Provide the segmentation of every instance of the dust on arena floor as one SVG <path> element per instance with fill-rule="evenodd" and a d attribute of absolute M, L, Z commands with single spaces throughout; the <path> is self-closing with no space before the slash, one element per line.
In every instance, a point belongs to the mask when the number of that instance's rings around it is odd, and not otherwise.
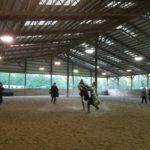
<path fill-rule="evenodd" d="M 67 98 L 63 97 L 59 98 L 56 105 L 50 103 L 50 97 L 46 96 L 30 97 L 31 96 L 23 97 L 12 97 L 8 97 L 4 98 L 4 103 L 0 107 L 0 150 L 51 150 L 101 150 L 129 150 L 133 149 L 140 150 L 150 150 L 150 144 L 149 140 L 150 134 L 150 107 L 147 105 L 141 105 L 138 101 L 132 102 L 121 100 L 102 99 L 101 105 L 99 110 L 96 110 L 92 107 L 90 114 L 86 112 L 82 111 L 81 101 L 79 97 L 71 97 Z"/>

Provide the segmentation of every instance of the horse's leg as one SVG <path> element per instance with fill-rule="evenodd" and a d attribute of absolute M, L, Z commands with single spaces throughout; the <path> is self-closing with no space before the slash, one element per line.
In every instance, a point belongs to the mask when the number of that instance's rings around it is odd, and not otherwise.
<path fill-rule="evenodd" d="M 97 111 L 99 108 L 98 106 L 94 104 Z"/>
<path fill-rule="evenodd" d="M 84 99 L 83 101 L 83 96 L 81 96 L 81 101 L 83 109 L 84 110 L 85 110 Z"/>
<path fill-rule="evenodd" d="M 52 95 L 51 99 L 51 103 L 53 103 L 53 101 L 54 97 Z"/>
<path fill-rule="evenodd" d="M 100 108 L 98 106 L 93 103 L 95 102 L 92 102 L 92 104 L 96 109 L 97 110 Z"/>
<path fill-rule="evenodd" d="M 91 97 L 89 101 L 90 101 L 90 105 L 91 105 L 96 108 L 97 111 L 99 108 L 94 102 L 93 98 Z"/>
<path fill-rule="evenodd" d="M 99 109 L 98 105 L 97 105 L 93 102 L 96 100 L 96 96 L 94 95 L 92 95 L 91 100 L 91 105 L 93 105 L 96 109 L 97 111 Z"/>
<path fill-rule="evenodd" d="M 54 105 L 56 102 L 56 97 L 54 97 Z"/>
<path fill-rule="evenodd" d="M 87 106 L 87 110 L 89 114 L 90 112 L 90 101 L 88 99 Z"/>

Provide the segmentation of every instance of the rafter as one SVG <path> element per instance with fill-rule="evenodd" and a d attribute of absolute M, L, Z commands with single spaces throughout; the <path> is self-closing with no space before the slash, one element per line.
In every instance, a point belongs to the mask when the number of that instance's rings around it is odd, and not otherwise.
<path fill-rule="evenodd" d="M 86 59 L 83 58 L 83 57 L 72 54 L 69 56 L 71 56 L 77 59 L 82 61 L 83 62 L 85 62 L 86 63 L 94 66 L 94 64 L 95 63 L 90 62 Z M 109 70 L 111 69 L 101 67 L 101 69 L 106 70 L 117 76 L 118 76 L 118 73 L 114 72 L 116 71 Z M 94 68 L 89 67 L 88 68 L 85 64 L 84 67 L 85 65 L 88 69 L 89 68 L 94 71 L 96 69 L 93 67 Z M 83 64 L 85 63 L 83 63 L 81 63 Z M 79 61 L 79 62 L 80 62 L 80 61 Z"/>
<path fill-rule="evenodd" d="M 11 11 L 0 12 L 0 20 L 20 20 L 24 21 L 28 20 L 32 21 L 37 20 L 35 21 L 46 20 L 73 20 L 77 21 L 86 20 L 103 19 L 118 17 L 134 17 L 143 16 L 144 14 L 144 12 L 128 12 L 123 9 L 117 10 L 118 11 L 114 10 L 111 9 L 110 11 L 98 13 L 97 12 L 93 13 L 84 13 L 72 12 L 68 13 L 48 12 L 38 12 L 28 11 L 14 12 L 16 11 L 9 12 Z"/>
<path fill-rule="evenodd" d="M 143 56 L 148 60 L 150 60 L 150 57 L 147 55 L 148 56 L 144 55 L 143 54 L 143 53 L 137 49 L 133 48 L 121 41 L 107 34 L 105 34 L 105 35 L 114 41 L 118 43 L 124 47 L 128 49 L 137 54 L 137 53 L 142 56 Z"/>

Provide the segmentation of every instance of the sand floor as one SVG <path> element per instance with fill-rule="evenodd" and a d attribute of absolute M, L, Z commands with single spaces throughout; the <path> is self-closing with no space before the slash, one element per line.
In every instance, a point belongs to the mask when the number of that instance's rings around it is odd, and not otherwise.
<path fill-rule="evenodd" d="M 73 98 L 59 98 L 59 99 L 56 105 L 50 103 L 49 97 L 16 97 L 4 98 L 4 103 L 0 107 L 0 150 L 150 150 L 150 107 L 146 105 L 142 105 L 139 103 L 133 102 L 121 101 L 103 100 L 100 106 L 100 110 L 91 109 L 91 113 L 83 112 L 82 109 L 79 97 Z"/>

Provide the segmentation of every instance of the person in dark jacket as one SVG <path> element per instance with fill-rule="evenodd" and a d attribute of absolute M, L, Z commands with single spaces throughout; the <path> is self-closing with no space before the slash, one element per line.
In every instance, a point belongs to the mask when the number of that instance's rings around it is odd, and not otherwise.
<path fill-rule="evenodd" d="M 147 94 L 145 86 L 142 90 L 141 95 L 142 99 L 141 103 L 143 104 L 145 100 L 145 104 L 147 104 Z"/>
<path fill-rule="evenodd" d="M 0 81 L 0 104 L 3 103 L 3 93 L 4 87 L 3 89 L 3 85 Z"/>
<path fill-rule="evenodd" d="M 59 91 L 57 86 L 56 83 L 53 83 L 53 84 L 50 90 L 51 92 L 51 103 L 54 103 L 55 105 L 56 101 L 56 97 L 60 96 L 59 95 Z"/>

